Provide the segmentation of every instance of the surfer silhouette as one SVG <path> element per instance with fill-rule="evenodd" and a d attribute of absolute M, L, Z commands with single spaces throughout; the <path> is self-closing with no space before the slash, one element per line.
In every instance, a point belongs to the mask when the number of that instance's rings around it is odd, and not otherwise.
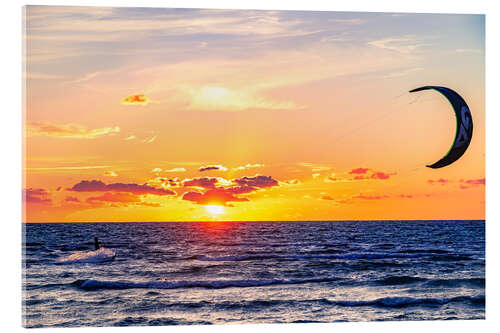
<path fill-rule="evenodd" d="M 98 250 L 100 248 L 98 238 L 96 237 L 94 237 L 94 242 L 95 250 Z"/>

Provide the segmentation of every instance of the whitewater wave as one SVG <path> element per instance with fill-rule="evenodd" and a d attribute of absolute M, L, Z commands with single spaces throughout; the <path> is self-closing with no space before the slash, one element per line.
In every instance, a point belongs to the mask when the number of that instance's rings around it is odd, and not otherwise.
<path fill-rule="evenodd" d="M 114 260 L 116 253 L 110 249 L 104 248 L 99 248 L 98 250 L 92 251 L 79 251 L 67 256 L 59 258 L 56 261 L 57 264 L 65 264 L 86 263 L 97 263 L 108 262 Z"/>
<path fill-rule="evenodd" d="M 277 285 L 304 284 L 309 283 L 314 283 L 331 282 L 341 280 L 338 278 L 317 278 L 313 279 L 263 280 L 229 280 L 185 281 L 149 281 L 143 282 L 121 281 L 102 281 L 89 279 L 87 280 L 80 280 L 74 281 L 71 285 L 83 290 L 114 289 L 168 289 L 191 288 L 219 289 L 235 287 L 243 288 L 248 287 L 255 287 Z"/>

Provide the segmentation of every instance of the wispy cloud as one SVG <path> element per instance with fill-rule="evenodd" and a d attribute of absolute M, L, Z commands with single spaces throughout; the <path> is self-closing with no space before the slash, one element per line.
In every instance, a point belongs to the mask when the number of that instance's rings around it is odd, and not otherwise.
<path fill-rule="evenodd" d="M 264 164 L 257 163 L 253 164 L 249 163 L 248 164 L 234 168 L 232 169 L 237 170 L 244 170 L 253 168 L 257 168 L 264 167 Z"/>
<path fill-rule="evenodd" d="M 459 184 L 460 182 L 460 189 L 467 189 L 473 187 L 481 186 L 485 186 L 485 178 L 481 178 L 477 179 L 460 179 Z"/>
<path fill-rule="evenodd" d="M 74 170 L 83 170 L 100 169 L 107 168 L 111 166 L 56 166 L 54 167 L 30 167 L 25 169 L 25 170 L 30 171 L 55 171 Z"/>
<path fill-rule="evenodd" d="M 162 170 L 165 172 L 173 173 L 178 172 L 186 172 L 186 169 L 182 167 L 178 168 L 174 168 Z"/>
<path fill-rule="evenodd" d="M 155 134 L 154 136 L 153 136 L 150 138 L 145 139 L 141 142 L 148 144 L 151 143 L 155 141 L 157 137 Z"/>
<path fill-rule="evenodd" d="M 383 77 L 388 78 L 400 77 L 405 76 L 412 73 L 418 72 L 423 70 L 423 68 L 419 67 L 415 67 L 417 68 L 412 68 L 399 71 L 393 72 Z"/>
<path fill-rule="evenodd" d="M 435 180 L 431 179 L 428 179 L 427 182 L 432 185 L 437 184 L 444 185 L 451 182 L 451 180 L 442 178 L 440 178 Z"/>
<path fill-rule="evenodd" d="M 56 138 L 85 139 L 93 139 L 108 135 L 112 135 L 120 132 L 120 127 L 117 126 L 93 129 L 89 129 L 84 126 L 76 124 L 57 124 L 37 122 L 32 122 L 27 124 L 27 132 L 28 136 L 44 136 Z"/>
<path fill-rule="evenodd" d="M 62 79 L 66 77 L 62 75 L 49 74 L 33 72 L 26 72 L 28 73 L 24 73 L 23 77 L 26 79 L 36 79 L 45 80 Z"/>
<path fill-rule="evenodd" d="M 411 37 L 390 37 L 376 40 L 368 42 L 368 45 L 383 49 L 394 51 L 400 53 L 410 53 L 416 50 L 421 44 L 415 38 Z"/>
<path fill-rule="evenodd" d="M 482 52 L 482 50 L 478 49 L 470 49 L 470 48 L 468 49 L 460 48 L 455 50 L 456 53 L 470 53 L 481 54 Z"/>

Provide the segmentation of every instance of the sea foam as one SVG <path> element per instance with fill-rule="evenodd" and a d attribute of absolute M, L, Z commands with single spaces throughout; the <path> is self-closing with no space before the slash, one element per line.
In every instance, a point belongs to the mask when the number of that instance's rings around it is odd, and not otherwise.
<path fill-rule="evenodd" d="M 56 261 L 56 263 L 61 264 L 90 263 L 98 263 L 112 261 L 116 256 L 115 252 L 109 249 L 105 248 L 99 248 L 98 250 L 92 251 L 78 251 L 68 256 L 59 258 Z"/>

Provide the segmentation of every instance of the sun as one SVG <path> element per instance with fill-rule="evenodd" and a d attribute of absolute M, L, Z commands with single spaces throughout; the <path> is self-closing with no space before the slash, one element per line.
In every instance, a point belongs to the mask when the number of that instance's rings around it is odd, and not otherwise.
<path fill-rule="evenodd" d="M 204 208 L 206 208 L 207 212 L 213 215 L 219 215 L 224 213 L 224 211 L 225 211 L 223 206 L 215 205 L 208 205 Z"/>

